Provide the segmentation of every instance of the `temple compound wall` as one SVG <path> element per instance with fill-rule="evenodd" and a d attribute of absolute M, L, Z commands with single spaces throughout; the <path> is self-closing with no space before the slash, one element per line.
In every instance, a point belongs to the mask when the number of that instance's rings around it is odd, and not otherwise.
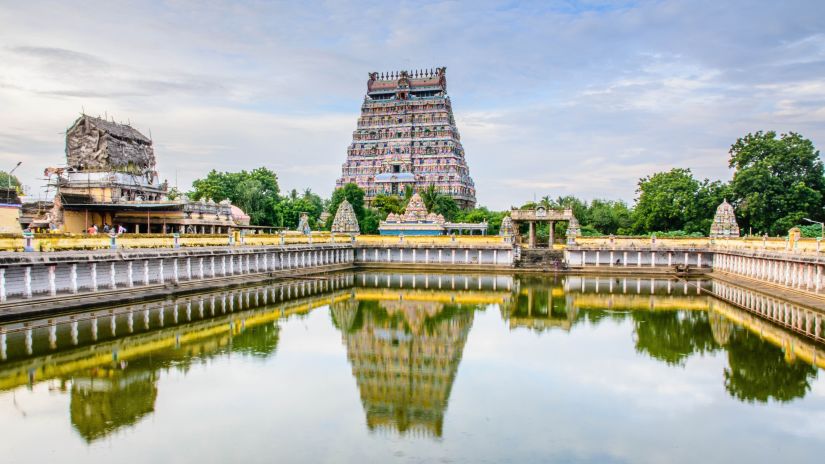
<path fill-rule="evenodd" d="M 7 253 L 0 256 L 0 318 L 31 311 L 35 303 L 59 301 L 64 308 L 73 302 L 88 303 L 90 299 L 122 298 L 124 292 L 136 293 L 138 298 L 167 293 L 177 287 L 185 288 L 212 287 L 219 281 L 224 285 L 226 279 L 239 278 L 246 282 L 251 279 L 313 273 L 350 268 L 354 259 L 354 251 L 351 246 L 338 244 L 315 244 L 272 247 L 205 247 L 185 250 L 177 249 L 152 250 L 32 253 Z"/>

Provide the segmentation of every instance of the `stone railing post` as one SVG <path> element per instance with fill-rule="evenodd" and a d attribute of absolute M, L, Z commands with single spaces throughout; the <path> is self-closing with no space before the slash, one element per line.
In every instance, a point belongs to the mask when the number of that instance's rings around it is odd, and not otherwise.
<path fill-rule="evenodd" d="M 180 248 L 180 245 L 179 240 L 180 236 L 179 233 L 173 233 L 173 247 L 176 248 Z"/>

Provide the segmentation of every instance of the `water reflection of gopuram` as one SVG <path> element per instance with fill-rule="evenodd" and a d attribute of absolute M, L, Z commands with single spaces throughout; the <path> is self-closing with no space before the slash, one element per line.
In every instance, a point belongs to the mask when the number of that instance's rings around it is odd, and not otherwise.
<path fill-rule="evenodd" d="M 508 288 L 512 287 L 511 279 L 491 276 L 399 275 L 387 281 L 377 275 L 362 275 L 361 284 L 370 286 L 354 289 L 351 299 L 331 305 L 333 321 L 340 330 L 365 411 L 367 427 L 371 430 L 395 431 L 429 437 L 441 437 L 450 393 L 476 309 L 485 304 L 504 304 L 510 300 Z"/>

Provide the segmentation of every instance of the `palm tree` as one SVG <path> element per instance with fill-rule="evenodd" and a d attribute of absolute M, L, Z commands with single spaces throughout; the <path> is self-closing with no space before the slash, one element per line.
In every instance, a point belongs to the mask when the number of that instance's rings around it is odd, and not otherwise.
<path fill-rule="evenodd" d="M 440 195 L 434 184 L 431 184 L 424 189 L 420 191 L 420 195 L 428 211 L 432 212 L 438 198 Z"/>

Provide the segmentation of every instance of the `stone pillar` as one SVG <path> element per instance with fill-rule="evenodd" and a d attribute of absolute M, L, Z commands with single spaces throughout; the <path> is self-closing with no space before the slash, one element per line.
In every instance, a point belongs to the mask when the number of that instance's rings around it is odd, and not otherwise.
<path fill-rule="evenodd" d="M 623 266 L 626 267 L 628 266 L 628 254 L 625 250 L 625 252 L 623 252 Z"/>
<path fill-rule="evenodd" d="M 613 267 L 614 265 L 614 253 L 615 252 L 611 251 L 609 253 L 609 267 Z"/>
<path fill-rule="evenodd" d="M 46 268 L 48 268 L 48 274 L 49 292 L 50 296 L 56 296 L 56 282 L 55 277 L 56 269 L 56 265 L 50 265 Z"/>
<path fill-rule="evenodd" d="M 116 265 L 114 261 L 113 260 L 110 264 L 110 287 L 113 289 L 117 288 L 116 287 Z"/>
<path fill-rule="evenodd" d="M 179 283 L 179 273 L 178 258 L 173 258 L 173 280 L 172 280 L 175 284 Z"/>
<path fill-rule="evenodd" d="M 73 263 L 69 267 L 69 291 L 73 293 L 77 293 L 77 264 Z M 5 274 L 6 270 L 4 268 L 1 272 L 3 273 L 3 283 L 5 287 Z"/>
<path fill-rule="evenodd" d="M 134 286 L 133 264 L 133 261 L 128 261 L 127 264 L 127 284 L 129 288 L 133 288 Z"/>
<path fill-rule="evenodd" d="M 398 251 L 400 251 L 400 256 L 399 260 L 402 264 L 404 261 L 404 249 L 402 248 Z"/>
<path fill-rule="evenodd" d="M 31 266 L 24 266 L 24 298 L 32 298 L 31 273 Z"/>
<path fill-rule="evenodd" d="M 161 284 L 165 283 L 164 271 L 163 266 L 163 259 L 159 259 L 158 262 L 159 267 L 158 276 L 159 280 L 157 281 Z"/>
<path fill-rule="evenodd" d="M 144 259 L 143 264 L 143 279 L 144 285 L 149 285 L 150 281 L 149 270 L 149 261 Z"/>
<path fill-rule="evenodd" d="M 651 251 L 650 256 L 651 261 L 650 266 L 651 267 L 655 267 L 656 261 L 656 255 L 654 251 Z"/>
<path fill-rule="evenodd" d="M 668 252 L 668 267 L 672 267 L 672 252 Z"/>
<path fill-rule="evenodd" d="M 534 248 L 536 244 L 535 223 L 534 221 L 530 221 L 528 222 L 529 230 L 529 238 L 528 243 L 531 248 Z"/>
<path fill-rule="evenodd" d="M 702 253 L 698 253 L 697 256 L 697 267 L 701 268 L 702 266 Z"/>
<path fill-rule="evenodd" d="M 97 279 L 97 264 L 95 263 L 90 263 L 90 267 L 91 285 L 92 291 L 96 291 L 98 290 Z"/>
<path fill-rule="evenodd" d="M 638 252 L 637 253 L 637 267 L 641 267 L 642 265 L 642 252 L 640 251 Z"/>
<path fill-rule="evenodd" d="M 456 251 L 455 249 L 451 249 L 451 264 L 455 265 L 455 259 Z"/>

